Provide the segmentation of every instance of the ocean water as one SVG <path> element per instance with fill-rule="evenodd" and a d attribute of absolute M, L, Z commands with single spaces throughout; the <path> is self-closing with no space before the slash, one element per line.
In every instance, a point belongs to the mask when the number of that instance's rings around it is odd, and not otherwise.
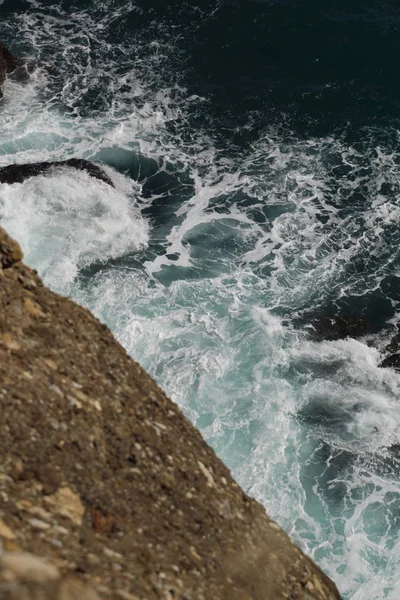
<path fill-rule="evenodd" d="M 400 44 L 400 6 L 392 0 L 339 0 L 333 4 L 306 0 L 4 0 L 0 2 L 0 37 L 14 52 L 39 62 L 28 82 L 7 81 L 0 107 L 0 165 L 80 157 L 102 163 L 115 184 L 115 190 L 81 172 L 62 169 L 13 185 L 0 184 L 0 223 L 21 242 L 26 258 L 52 289 L 72 296 L 106 322 L 131 355 L 149 371 L 201 431 L 247 492 L 261 501 L 299 545 L 335 580 L 345 600 L 397 600 L 400 596 L 400 374 L 379 366 L 400 315 L 400 84 L 397 61 Z M 310 325 L 320 314 L 361 317 L 370 323 L 370 333 L 362 338 L 331 341 L 311 335 Z"/>

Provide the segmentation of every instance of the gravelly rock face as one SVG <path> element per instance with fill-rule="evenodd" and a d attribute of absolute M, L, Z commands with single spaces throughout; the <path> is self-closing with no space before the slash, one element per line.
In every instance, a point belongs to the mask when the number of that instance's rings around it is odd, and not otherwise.
<path fill-rule="evenodd" d="M 257 502 L 247 497 L 197 431 L 138 364 L 131 360 L 106 328 L 85 309 L 45 288 L 35 272 L 23 265 L 20 247 L 0 228 L 0 541 L 0 600 L 96 600 L 100 598 L 120 600 L 280 599 L 335 600 L 340 598 L 335 586 L 293 543 Z"/>

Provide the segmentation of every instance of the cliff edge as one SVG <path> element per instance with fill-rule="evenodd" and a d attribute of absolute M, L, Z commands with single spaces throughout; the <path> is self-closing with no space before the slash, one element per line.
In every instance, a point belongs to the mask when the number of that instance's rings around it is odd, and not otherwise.
<path fill-rule="evenodd" d="M 247 496 L 232 479 L 231 474 L 177 407 L 115 340 L 109 330 L 85 309 L 45 288 L 36 273 L 22 263 L 22 254 L 18 245 L 0 228 L 0 600 L 95 600 L 99 598 L 121 600 L 229 600 L 277 600 L 282 599 L 335 600 L 340 597 L 334 584 L 291 541 L 275 522 L 268 518 L 262 506 Z"/>

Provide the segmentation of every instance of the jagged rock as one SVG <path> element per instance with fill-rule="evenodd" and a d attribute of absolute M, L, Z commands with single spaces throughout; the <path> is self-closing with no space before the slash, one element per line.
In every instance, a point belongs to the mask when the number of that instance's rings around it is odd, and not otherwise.
<path fill-rule="evenodd" d="M 0 267 L 4 269 L 10 267 L 17 262 L 21 261 L 23 257 L 22 251 L 18 243 L 11 239 L 6 232 L 2 231 L 2 235 L 0 237 Z M 1 274 L 1 268 L 0 271 Z"/>
<path fill-rule="evenodd" d="M 41 175 L 58 168 L 71 168 L 87 172 L 91 176 L 106 183 L 111 186 L 114 186 L 110 178 L 101 167 L 83 159 L 72 158 L 64 161 L 32 163 L 24 164 L 15 164 L 0 168 L 0 183 L 12 184 L 17 183 L 21 183 L 26 179 L 36 176 Z"/>
<path fill-rule="evenodd" d="M 7 75 L 15 71 L 18 67 L 22 66 L 24 61 L 20 58 L 13 55 L 11 53 L 1 41 L 0 43 L 0 97 L 2 97 L 2 93 L 1 89 Z"/>
<path fill-rule="evenodd" d="M 386 346 L 385 350 L 393 354 L 398 352 L 400 348 L 400 333 L 396 327 L 396 332 L 391 339 L 390 343 Z"/>
<path fill-rule="evenodd" d="M 308 328 L 311 335 L 319 341 L 325 340 L 332 341 L 343 339 L 348 337 L 357 338 L 368 334 L 373 331 L 373 325 L 363 318 L 333 314 L 331 315 L 323 314 L 312 319 Z"/>
<path fill-rule="evenodd" d="M 0 97 L 2 97 L 2 87 L 6 78 L 7 72 L 7 68 L 6 63 L 4 57 L 0 50 Z"/>
<path fill-rule="evenodd" d="M 388 354 L 380 364 L 379 366 L 382 368 L 392 368 L 400 372 L 400 352 L 399 354 L 400 346 L 400 333 L 397 328 L 395 329 L 396 333 L 392 337 L 389 344 L 385 348 L 385 350 Z"/>
<path fill-rule="evenodd" d="M 289 598 L 300 600 L 339 600 L 336 587 L 266 514 L 264 508 L 241 490 L 227 469 L 177 407 L 115 340 L 108 329 L 85 309 L 45 288 L 36 274 L 18 260 L 8 258 L 0 270 L 0 490 L 1 494 L 0 517 L 6 525 L 5 553 L 0 561 L 0 600 L 135 600 L 224 600 L 274 600 Z M 51 576 L 44 582 L 26 575 L 9 557 L 17 551 L 17 562 L 30 554 L 42 575 Z M 14 242 L 0 229 L 1 256 L 14 257 Z"/>
<path fill-rule="evenodd" d="M 381 362 L 379 366 L 382 368 L 393 368 L 398 371 L 400 371 L 400 354 L 394 354 L 387 357 Z"/>
<path fill-rule="evenodd" d="M 16 69 L 24 63 L 23 59 L 19 57 L 13 55 L 1 41 L 0 44 L 0 55 L 2 56 L 6 66 L 6 70 L 7 74 L 11 73 Z"/>

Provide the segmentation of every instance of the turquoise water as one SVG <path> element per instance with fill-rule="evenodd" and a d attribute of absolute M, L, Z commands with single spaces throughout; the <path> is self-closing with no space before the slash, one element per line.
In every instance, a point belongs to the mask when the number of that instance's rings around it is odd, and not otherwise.
<path fill-rule="evenodd" d="M 399 402 L 400 377 L 395 371 L 378 367 L 399 315 L 400 168 L 396 55 L 400 14 L 394 2 L 338 3 L 336 7 L 317 7 L 310 1 L 260 2 L 146 2 L 123 0 L 60 2 L 4 0 L 1 6 L 0 36 L 14 51 L 42 61 L 27 85 L 8 80 L 0 110 L 0 165 L 78 156 L 102 162 L 115 183 L 115 190 L 83 173 L 60 170 L 10 186 L 0 184 L 0 217 L 2 225 L 21 242 L 28 263 L 37 268 L 48 285 L 86 305 L 110 326 L 117 338 L 179 404 L 230 468 L 245 490 L 265 504 L 269 512 L 337 583 L 344 598 L 361 600 L 398 599 L 400 592 L 399 528 L 400 524 Z M 310 335 L 310 322 L 320 313 L 360 316 L 372 323 L 372 333 L 358 340 L 318 341 Z"/>

